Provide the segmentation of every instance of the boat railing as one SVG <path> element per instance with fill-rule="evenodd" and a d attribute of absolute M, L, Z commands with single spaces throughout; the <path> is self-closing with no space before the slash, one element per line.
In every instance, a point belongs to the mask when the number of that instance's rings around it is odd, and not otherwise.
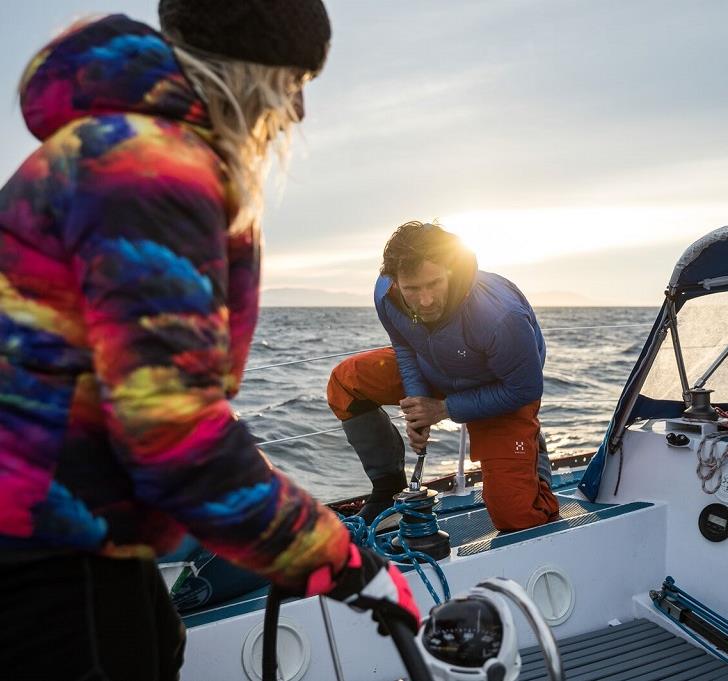
<path fill-rule="evenodd" d="M 287 366 L 340 357 L 349 356 L 365 352 L 384 349 L 392 346 L 384 345 L 369 348 L 332 354 L 311 357 L 247 368 L 244 370 L 244 374 L 278 367 Z M 553 327 L 542 329 L 542 333 L 581 330 L 608 329 L 638 327 L 651 327 L 654 323 L 635 323 L 631 324 L 576 326 L 570 327 Z"/>

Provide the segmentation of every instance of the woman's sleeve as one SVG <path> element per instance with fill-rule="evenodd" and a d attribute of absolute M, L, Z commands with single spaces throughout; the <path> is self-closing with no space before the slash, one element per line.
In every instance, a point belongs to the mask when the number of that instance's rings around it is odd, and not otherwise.
<path fill-rule="evenodd" d="M 144 159 L 143 150 L 139 158 L 95 164 L 80 177 L 65 235 L 85 301 L 84 314 L 107 426 L 115 452 L 131 479 L 136 498 L 170 515 L 209 548 L 234 563 L 257 572 L 286 587 L 300 588 L 311 570 L 328 563 L 337 571 L 346 561 L 349 535 L 333 513 L 265 461 L 244 423 L 236 418 L 225 397 L 224 382 L 229 369 L 230 336 L 227 304 L 227 224 L 220 181 L 212 167 L 208 169 L 179 158 L 165 168 Z"/>

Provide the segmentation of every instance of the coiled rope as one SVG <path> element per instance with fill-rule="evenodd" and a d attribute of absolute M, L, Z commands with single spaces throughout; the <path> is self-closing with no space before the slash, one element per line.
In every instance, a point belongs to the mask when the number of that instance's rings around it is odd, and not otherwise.
<path fill-rule="evenodd" d="M 696 471 L 701 483 L 702 490 L 708 494 L 715 494 L 720 488 L 722 484 L 722 470 L 728 459 L 728 433 L 723 431 L 704 434 L 700 442 L 697 451 L 698 462 Z M 719 442 L 725 445 L 720 457 L 716 454 Z"/>
<path fill-rule="evenodd" d="M 413 566 L 436 604 L 449 600 L 451 593 L 445 574 L 436 560 L 423 552 L 411 550 L 407 542 L 407 538 L 422 537 L 436 534 L 439 529 L 436 516 L 432 510 L 434 499 L 419 498 L 417 499 L 396 499 L 394 505 L 379 514 L 369 527 L 360 516 L 339 517 L 349 531 L 351 539 L 359 546 L 367 546 L 389 560 L 400 564 Z M 377 537 L 376 528 L 386 519 L 397 514 L 402 515 L 397 533 L 381 538 Z M 424 572 L 421 563 L 427 563 L 432 567 L 439 579 L 444 598 L 441 600 L 428 576 Z M 399 540 L 402 551 L 395 550 L 392 545 L 395 535 Z M 416 518 L 419 522 L 407 522 L 406 517 Z"/>

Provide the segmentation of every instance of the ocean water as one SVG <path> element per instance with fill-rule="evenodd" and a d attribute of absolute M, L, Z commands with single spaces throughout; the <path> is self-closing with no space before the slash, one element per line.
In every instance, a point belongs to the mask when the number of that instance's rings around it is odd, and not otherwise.
<path fill-rule="evenodd" d="M 343 357 L 322 359 L 292 365 L 260 369 L 275 364 L 361 350 L 389 344 L 388 339 L 372 308 L 263 308 L 261 313 L 241 391 L 232 404 L 260 443 L 331 429 L 335 432 L 260 446 L 273 463 L 323 501 L 332 501 L 368 491 L 368 481 L 326 401 L 326 387 L 330 371 Z M 598 447 L 624 383 L 642 347 L 657 313 L 657 308 L 541 308 L 536 310 L 547 344 L 544 393 L 541 412 L 542 425 L 551 457 L 592 452 Z M 432 429 L 425 478 L 452 472 L 456 466 L 459 444 L 459 426 L 447 421 Z M 417 456 L 407 448 L 406 463 L 409 475 Z M 399 412 L 395 406 L 387 410 L 395 418 Z M 402 430 L 402 418 L 394 421 Z"/>

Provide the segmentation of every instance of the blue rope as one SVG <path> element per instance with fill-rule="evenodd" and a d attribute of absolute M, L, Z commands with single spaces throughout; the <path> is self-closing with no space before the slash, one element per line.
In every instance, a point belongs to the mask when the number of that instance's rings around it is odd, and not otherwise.
<path fill-rule="evenodd" d="M 401 564 L 412 565 L 422 580 L 436 604 L 442 602 L 434 587 L 422 568 L 421 562 L 429 564 L 434 570 L 439 579 L 445 600 L 449 600 L 451 595 L 446 576 L 437 561 L 427 554 L 411 550 L 405 538 L 421 537 L 435 534 L 439 529 L 436 516 L 432 511 L 433 499 L 417 499 L 407 501 L 397 500 L 393 506 L 380 513 L 368 527 L 360 516 L 340 517 L 349 531 L 352 541 L 360 546 L 367 546 L 391 561 Z M 392 547 L 392 536 L 379 540 L 376 534 L 376 527 L 389 517 L 398 513 L 403 515 L 398 534 L 402 551 L 395 551 Z M 414 523 L 404 520 L 405 515 L 424 521 Z M 429 512 L 421 512 L 429 507 Z"/>
<path fill-rule="evenodd" d="M 402 500 L 396 500 L 394 506 L 394 511 L 411 517 L 420 519 L 423 522 L 411 523 L 403 519 L 400 523 L 400 535 L 408 538 L 429 536 L 436 533 L 439 529 L 436 517 L 432 510 L 434 505 L 433 499 L 426 499 Z"/>
<path fill-rule="evenodd" d="M 362 517 L 354 515 L 354 516 L 345 517 L 340 514 L 337 514 L 342 522 L 347 528 L 349 532 L 351 540 L 358 546 L 365 546 L 368 542 L 369 528 Z"/>

